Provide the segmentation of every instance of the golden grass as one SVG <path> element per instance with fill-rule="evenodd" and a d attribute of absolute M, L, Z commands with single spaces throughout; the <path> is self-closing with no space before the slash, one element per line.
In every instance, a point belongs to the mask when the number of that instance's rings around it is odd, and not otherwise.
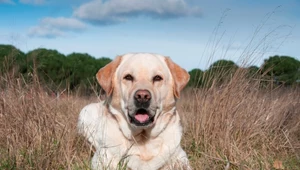
<path fill-rule="evenodd" d="M 90 165 L 89 161 L 91 152 L 84 139 L 77 135 L 76 125 L 80 109 L 91 101 L 86 99 L 70 96 L 58 100 L 54 97 L 49 96 L 36 84 L 29 84 L 15 82 L 8 82 L 6 89 L 1 89 L 0 108 L 0 169 L 87 169 Z"/>
<path fill-rule="evenodd" d="M 184 129 L 182 144 L 189 156 L 190 161 L 194 169 L 274 169 L 274 163 L 282 163 L 285 169 L 300 169 L 300 90 L 296 89 L 279 88 L 275 89 L 259 89 L 259 81 L 246 80 L 243 71 L 238 70 L 228 84 L 217 87 L 213 87 L 206 89 L 186 89 L 178 103 L 178 108 L 180 112 Z M 37 82 L 29 84 L 24 82 L 20 79 L 10 79 L 3 76 L 1 80 L 0 117 L 0 169 L 89 169 L 91 156 L 93 152 L 85 140 L 77 134 L 76 125 L 79 112 L 86 104 L 98 101 L 96 97 L 91 99 L 70 95 L 63 98 L 57 99 L 46 94 Z"/>
<path fill-rule="evenodd" d="M 231 81 L 227 84 L 220 87 L 214 87 L 207 89 L 200 89 L 187 91 L 178 104 L 183 124 L 185 128 L 185 134 L 183 140 L 184 149 L 188 152 L 192 165 L 197 169 L 272 169 L 275 160 L 283 162 L 286 169 L 300 169 L 300 93 L 299 89 L 287 89 L 283 87 L 276 89 L 259 89 L 260 81 L 255 82 L 245 79 L 245 72 L 242 70 L 237 70 Z"/>

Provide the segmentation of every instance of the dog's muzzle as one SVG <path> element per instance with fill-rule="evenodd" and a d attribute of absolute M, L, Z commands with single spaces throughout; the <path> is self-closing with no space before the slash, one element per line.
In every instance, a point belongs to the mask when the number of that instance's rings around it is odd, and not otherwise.
<path fill-rule="evenodd" d="M 151 93 L 147 90 L 143 89 L 141 90 L 137 90 L 134 95 L 134 103 L 137 109 L 135 111 L 133 115 L 130 115 L 129 113 L 130 123 L 131 123 L 137 126 L 146 126 L 151 124 L 154 120 L 154 116 L 150 114 L 149 109 L 149 108 L 151 101 Z"/>

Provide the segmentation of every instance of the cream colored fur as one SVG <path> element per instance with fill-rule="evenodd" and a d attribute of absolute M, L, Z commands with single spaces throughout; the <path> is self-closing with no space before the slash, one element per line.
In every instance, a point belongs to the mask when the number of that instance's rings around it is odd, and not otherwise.
<path fill-rule="evenodd" d="M 191 169 L 186 154 L 180 146 L 182 131 L 179 115 L 176 109 L 176 101 L 179 96 L 182 89 L 187 83 L 189 79 L 188 73 L 176 64 L 172 62 L 170 58 L 156 54 L 140 53 L 128 54 L 118 57 L 112 62 L 100 70 L 97 74 L 98 81 L 107 94 L 107 99 L 101 102 L 90 104 L 84 107 L 80 113 L 79 117 L 78 126 L 79 132 L 97 149 L 92 159 L 92 168 L 98 170 L 123 168 L 133 170 L 181 169 Z M 133 95 L 138 89 L 146 89 L 152 94 L 151 103 L 149 107 L 149 114 L 154 116 L 154 122 L 146 126 L 137 126 L 131 123 L 129 117 L 136 108 Z M 129 74 L 134 77 L 134 81 L 129 81 L 123 78 Z M 153 76 L 160 75 L 163 79 L 160 81 L 153 81 Z"/>

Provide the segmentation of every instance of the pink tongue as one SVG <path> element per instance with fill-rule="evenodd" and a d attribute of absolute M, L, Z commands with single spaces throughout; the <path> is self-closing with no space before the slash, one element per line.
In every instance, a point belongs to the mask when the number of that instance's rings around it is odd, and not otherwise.
<path fill-rule="evenodd" d="M 136 114 L 135 117 L 135 119 L 142 123 L 147 121 L 149 118 L 150 117 L 146 114 Z"/>

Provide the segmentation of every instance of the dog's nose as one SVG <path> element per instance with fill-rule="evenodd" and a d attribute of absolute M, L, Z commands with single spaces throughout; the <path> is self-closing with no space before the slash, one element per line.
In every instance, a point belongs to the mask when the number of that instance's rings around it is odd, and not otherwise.
<path fill-rule="evenodd" d="M 135 100 L 139 102 L 140 103 L 145 103 L 150 101 L 151 99 L 151 95 L 149 91 L 147 90 L 140 90 L 136 91 L 134 96 Z"/>

